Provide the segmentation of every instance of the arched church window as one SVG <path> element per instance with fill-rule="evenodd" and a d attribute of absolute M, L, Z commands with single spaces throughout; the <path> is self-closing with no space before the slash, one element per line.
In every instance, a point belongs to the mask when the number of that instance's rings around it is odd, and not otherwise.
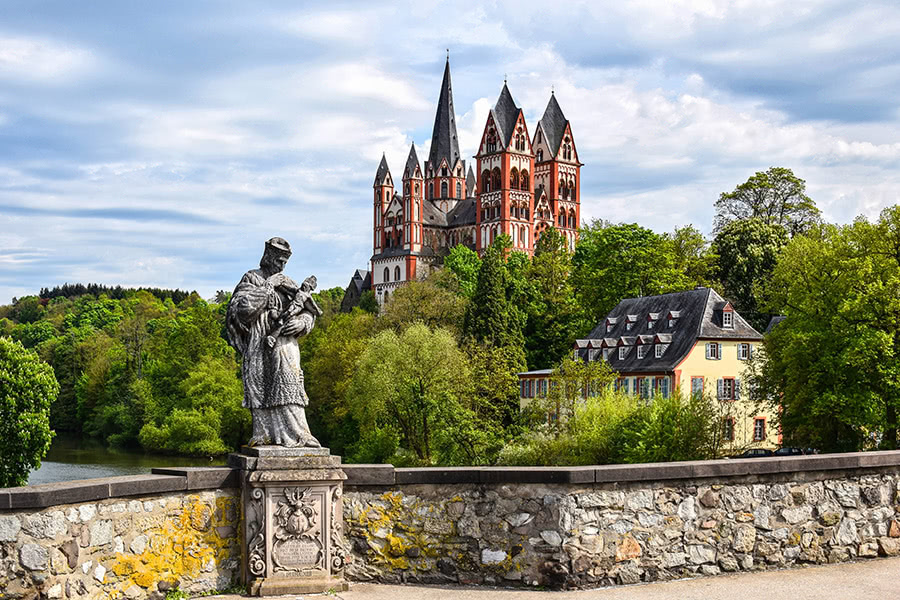
<path fill-rule="evenodd" d="M 420 186 L 417 182 L 417 184 L 415 184 L 415 195 L 418 196 L 420 195 Z"/>
<path fill-rule="evenodd" d="M 460 182 L 457 182 L 456 187 L 456 198 L 460 198 L 462 197 L 461 184 Z"/>
<path fill-rule="evenodd" d="M 390 275 L 389 268 L 385 266 L 383 274 L 383 278 L 384 282 L 389 282 L 390 280 Z"/>
<path fill-rule="evenodd" d="M 394 272 L 395 281 L 399 281 L 401 278 L 400 266 L 396 266 Z"/>
<path fill-rule="evenodd" d="M 519 173 L 517 169 L 513 168 L 510 172 L 510 188 L 515 190 L 519 189 Z"/>
<path fill-rule="evenodd" d="M 530 185 L 529 174 L 527 170 L 522 170 L 520 176 L 520 189 L 524 191 L 529 191 Z"/>
<path fill-rule="evenodd" d="M 446 177 L 448 174 L 447 167 L 445 166 L 443 166 L 441 170 L 441 172 L 442 176 Z"/>
<path fill-rule="evenodd" d="M 441 184 L 441 197 L 444 198 L 448 197 L 448 185 L 446 181 L 442 181 Z"/>
<path fill-rule="evenodd" d="M 538 150 L 537 153 L 537 160 L 538 162 L 542 162 L 543 160 L 543 150 Z"/>
<path fill-rule="evenodd" d="M 501 173 L 499 168 L 495 167 L 491 173 L 491 188 L 496 191 L 501 189 L 502 185 L 501 180 Z"/>
<path fill-rule="evenodd" d="M 433 199 L 434 197 L 434 186 L 433 182 L 429 184 L 428 195 L 429 199 Z"/>
<path fill-rule="evenodd" d="M 574 182 L 570 182 L 569 185 L 569 198 L 574 201 L 576 198 L 576 190 Z"/>
<path fill-rule="evenodd" d="M 574 229 L 576 226 L 576 219 L 574 210 L 570 210 L 569 217 L 569 228 Z"/>
<path fill-rule="evenodd" d="M 482 174 L 482 193 L 485 193 L 491 191 L 491 178 L 490 173 L 486 168 Z"/>
<path fill-rule="evenodd" d="M 563 199 L 567 199 L 567 189 L 568 189 L 565 181 L 564 180 L 560 180 L 559 185 L 559 197 Z"/>

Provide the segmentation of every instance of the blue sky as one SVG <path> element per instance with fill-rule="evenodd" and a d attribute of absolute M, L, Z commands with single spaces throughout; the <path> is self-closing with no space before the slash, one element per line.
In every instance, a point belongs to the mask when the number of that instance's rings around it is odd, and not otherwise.
<path fill-rule="evenodd" d="M 0 303 L 66 281 L 195 289 L 208 298 L 218 289 L 231 289 L 244 271 L 254 266 L 268 236 L 285 236 L 296 250 L 287 271 L 299 279 L 314 272 L 322 287 L 345 286 L 354 269 L 366 266 L 371 252 L 371 184 L 382 151 L 398 175 L 411 142 L 426 156 L 446 49 L 450 49 L 454 99 L 463 155 L 472 156 L 488 110 L 506 78 L 533 131 L 553 88 L 572 126 L 583 167 L 582 217 L 637 223 L 662 232 L 691 222 L 708 234 L 716 197 L 769 166 L 787 166 L 807 181 L 808 191 L 830 222 L 847 223 L 858 215 L 873 217 L 900 197 L 900 6 L 893 2 L 663 0 L 607 3 L 485 2 L 476 7 L 464 2 L 19 2 L 2 0 L 0 24 Z"/>

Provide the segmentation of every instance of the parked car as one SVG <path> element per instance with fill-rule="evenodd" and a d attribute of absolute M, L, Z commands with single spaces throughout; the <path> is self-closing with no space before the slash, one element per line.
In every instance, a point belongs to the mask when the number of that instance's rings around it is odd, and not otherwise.
<path fill-rule="evenodd" d="M 732 456 L 730 458 L 736 459 L 770 457 L 774 455 L 774 452 L 772 450 L 764 448 L 751 448 L 738 455 Z"/>
<path fill-rule="evenodd" d="M 774 453 L 775 456 L 790 456 L 803 455 L 808 453 L 802 448 L 796 447 L 784 447 L 777 449 Z"/>

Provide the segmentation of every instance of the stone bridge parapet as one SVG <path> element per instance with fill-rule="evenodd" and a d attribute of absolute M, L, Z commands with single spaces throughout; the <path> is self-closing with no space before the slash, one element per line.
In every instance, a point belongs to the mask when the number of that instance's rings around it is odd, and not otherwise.
<path fill-rule="evenodd" d="M 900 554 L 900 451 L 775 458 L 580 467 L 395 468 L 389 465 L 344 465 L 344 530 L 352 556 L 346 575 L 353 581 L 451 583 L 562 588 L 607 586 L 749 570 L 791 567 Z M 236 472 L 228 467 L 154 469 L 152 474 L 0 489 L 0 598 L 162 598 L 173 586 L 192 594 L 226 589 L 240 583 L 240 490 Z"/>

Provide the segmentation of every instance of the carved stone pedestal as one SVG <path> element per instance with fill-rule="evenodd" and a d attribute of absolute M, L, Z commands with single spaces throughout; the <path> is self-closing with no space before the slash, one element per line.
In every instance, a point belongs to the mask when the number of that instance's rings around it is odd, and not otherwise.
<path fill-rule="evenodd" d="M 349 555 L 345 548 L 342 529 L 342 482 L 346 477 L 340 468 L 340 457 L 332 456 L 327 448 L 286 448 L 277 446 L 245 447 L 240 454 L 229 455 L 228 465 L 241 470 L 243 515 L 243 577 L 250 594 L 259 596 L 348 590 L 348 586 L 343 577 L 344 564 Z"/>

